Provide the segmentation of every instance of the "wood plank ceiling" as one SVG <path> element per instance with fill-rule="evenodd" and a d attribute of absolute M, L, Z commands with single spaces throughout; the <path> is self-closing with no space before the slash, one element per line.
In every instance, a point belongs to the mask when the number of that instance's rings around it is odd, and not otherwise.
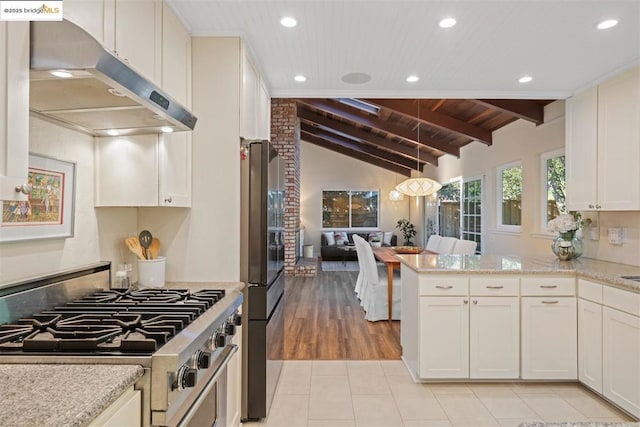
<path fill-rule="evenodd" d="M 488 145 L 492 145 L 492 132 L 518 119 L 522 119 L 538 124 L 543 123 L 543 107 L 554 100 L 462 99 L 355 99 L 351 98 L 329 99 L 297 98 L 298 113 L 301 123 L 301 139 L 305 141 L 409 177 L 412 170 L 421 170 L 426 162 L 437 167 L 439 157 L 447 153 L 460 158 L 460 148 L 474 141 Z"/>

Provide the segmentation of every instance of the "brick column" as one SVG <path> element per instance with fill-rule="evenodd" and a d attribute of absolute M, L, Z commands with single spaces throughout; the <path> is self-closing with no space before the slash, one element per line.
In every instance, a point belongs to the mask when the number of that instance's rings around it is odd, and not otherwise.
<path fill-rule="evenodd" d="M 311 274 L 308 267 L 302 268 L 296 265 L 296 233 L 300 226 L 300 124 L 297 114 L 296 102 L 289 99 L 281 99 L 273 98 L 271 104 L 271 142 L 278 151 L 285 165 L 285 274 L 290 275 L 315 275 L 315 266 Z"/>

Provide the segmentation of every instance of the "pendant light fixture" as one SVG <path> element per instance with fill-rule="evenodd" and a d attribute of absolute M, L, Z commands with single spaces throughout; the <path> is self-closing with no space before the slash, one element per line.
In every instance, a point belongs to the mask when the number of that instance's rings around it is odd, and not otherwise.
<path fill-rule="evenodd" d="M 402 182 L 395 187 L 396 190 L 405 195 L 417 197 L 418 196 L 426 196 L 436 192 L 443 186 L 436 181 L 429 178 L 421 177 L 417 178 L 410 178 Z M 420 156 L 420 100 L 418 100 L 418 114 L 417 137 L 417 169 L 422 175 L 419 158 Z"/>

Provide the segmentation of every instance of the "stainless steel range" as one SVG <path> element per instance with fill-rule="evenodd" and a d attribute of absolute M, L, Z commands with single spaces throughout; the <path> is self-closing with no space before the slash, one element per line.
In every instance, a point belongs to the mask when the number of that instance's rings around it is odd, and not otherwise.
<path fill-rule="evenodd" d="M 238 310 L 244 298 L 238 290 L 208 289 L 193 291 L 185 289 L 156 289 L 130 290 L 110 289 L 110 263 L 96 265 L 51 276 L 3 286 L 0 290 L 0 304 L 8 308 L 5 314 L 0 314 L 0 363 L 76 363 L 99 364 L 139 364 L 145 368 L 145 374 L 134 387 L 142 391 L 144 425 L 172 426 L 177 425 L 225 425 L 225 408 L 226 366 L 238 349 L 230 342 L 242 320 Z"/>

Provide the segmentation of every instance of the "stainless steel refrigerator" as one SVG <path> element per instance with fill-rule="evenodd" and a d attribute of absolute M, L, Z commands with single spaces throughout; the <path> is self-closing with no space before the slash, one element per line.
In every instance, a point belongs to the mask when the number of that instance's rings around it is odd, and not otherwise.
<path fill-rule="evenodd" d="M 267 417 L 282 366 L 284 337 L 284 166 L 275 148 L 267 141 L 246 141 L 242 141 L 244 157 L 241 161 L 242 224 L 241 231 L 241 280 L 247 284 L 243 309 L 246 327 L 243 339 L 243 395 L 242 412 L 244 420 L 253 420 Z"/>

